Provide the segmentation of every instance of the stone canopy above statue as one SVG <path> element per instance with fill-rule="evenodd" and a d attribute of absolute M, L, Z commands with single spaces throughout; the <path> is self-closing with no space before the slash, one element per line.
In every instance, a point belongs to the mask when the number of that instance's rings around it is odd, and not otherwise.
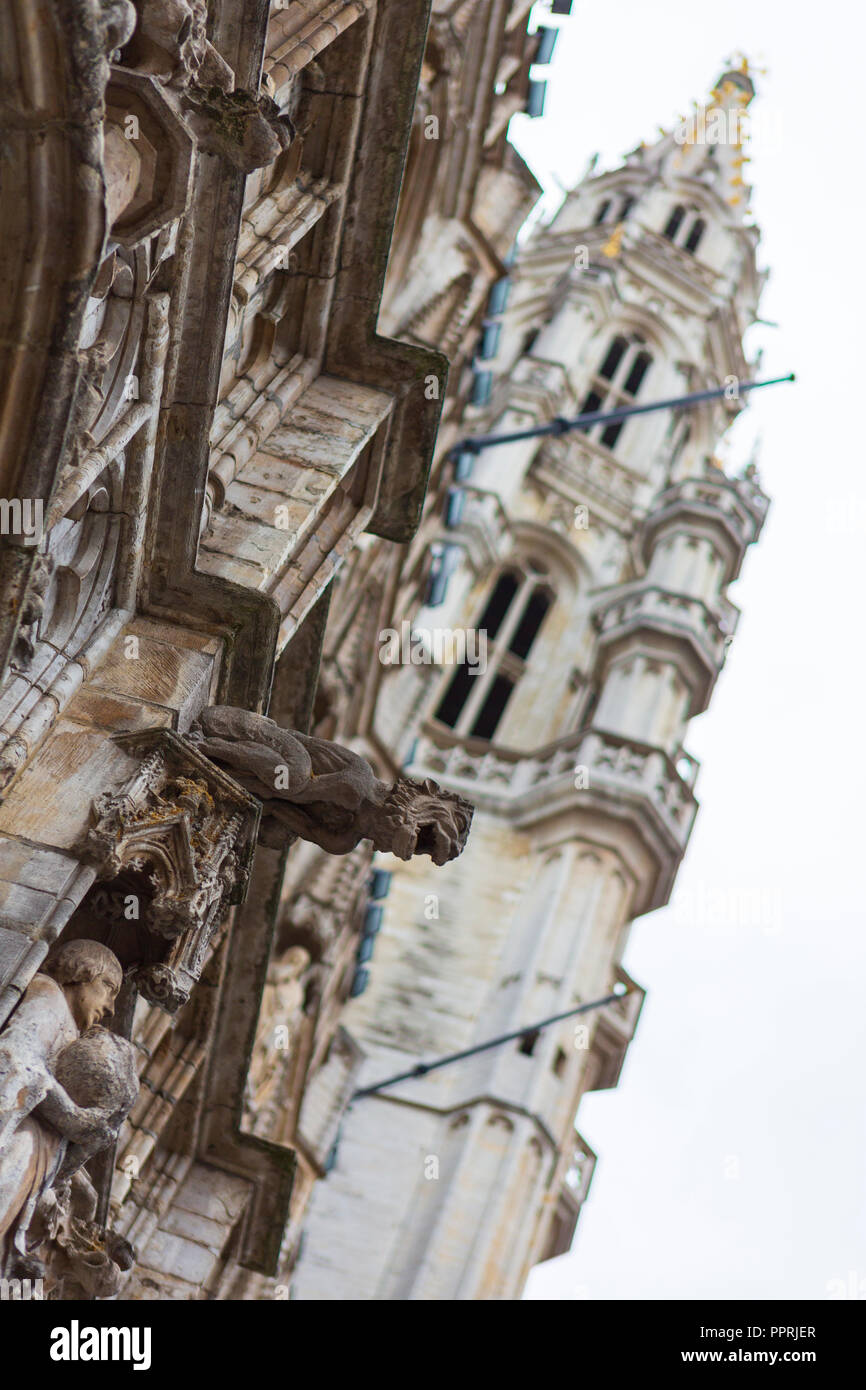
<path fill-rule="evenodd" d="M 98 935 L 115 953 L 139 990 L 148 1000 L 172 1011 L 185 1002 L 204 965 L 209 945 L 229 906 L 243 899 L 254 847 L 260 809 L 251 795 L 171 730 L 162 729 L 116 736 L 115 741 L 128 756 L 139 759 L 138 767 L 118 791 L 104 793 L 93 802 L 90 828 L 80 849 L 97 870 L 99 880 L 69 924 L 65 937 Z"/>
<path fill-rule="evenodd" d="M 80 851 L 97 871 L 97 881 L 70 921 L 63 939 L 96 938 L 113 951 L 141 995 L 172 1012 L 186 1002 L 206 960 L 211 943 L 230 906 L 242 901 L 257 838 L 268 847 L 284 848 L 297 836 L 333 854 L 347 854 L 363 840 L 404 860 L 423 853 L 441 866 L 463 852 L 474 810 L 470 803 L 430 781 L 418 782 L 401 776 L 391 785 L 377 777 L 367 760 L 342 745 L 283 729 L 272 720 L 239 708 L 216 706 L 205 710 L 187 737 L 165 729 L 118 735 L 113 741 L 138 765 L 120 786 L 96 798 Z"/>

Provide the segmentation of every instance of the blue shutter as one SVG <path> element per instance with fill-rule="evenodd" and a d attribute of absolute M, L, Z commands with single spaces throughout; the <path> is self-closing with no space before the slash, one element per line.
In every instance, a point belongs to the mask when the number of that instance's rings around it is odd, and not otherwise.
<path fill-rule="evenodd" d="M 495 358 L 497 352 L 501 330 L 501 323 L 495 320 L 485 322 L 483 330 L 481 343 L 478 356 L 483 359 Z"/>
<path fill-rule="evenodd" d="M 462 517 L 465 500 L 465 492 L 459 487 L 449 487 L 447 497 L 445 515 L 445 524 L 449 529 L 458 525 Z"/>
<path fill-rule="evenodd" d="M 389 892 L 392 875 L 390 871 L 376 868 L 372 872 L 370 887 L 370 898 L 375 901 L 383 899 L 387 897 Z"/>
<path fill-rule="evenodd" d="M 370 903 L 365 914 L 362 930 L 362 935 L 365 937 L 375 935 L 381 928 L 384 912 L 383 908 Z"/>
<path fill-rule="evenodd" d="M 458 454 L 455 465 L 455 479 L 458 481 L 466 481 L 471 475 L 474 468 L 475 455 L 472 451 L 466 450 Z"/>
<path fill-rule="evenodd" d="M 483 406 L 489 402 L 492 388 L 493 373 L 488 370 L 476 371 L 474 378 L 471 397 L 472 406 Z"/>
<path fill-rule="evenodd" d="M 547 84 L 545 81 L 531 80 L 529 84 L 527 110 L 528 115 L 532 118 L 537 118 L 543 116 Z"/>
<path fill-rule="evenodd" d="M 538 31 L 541 35 L 538 49 L 534 60 L 536 64 L 543 65 L 548 64 L 552 59 L 558 36 L 558 28 L 542 28 Z"/>
<path fill-rule="evenodd" d="M 364 993 L 369 983 L 369 970 L 360 965 L 356 970 L 353 979 L 350 991 L 350 997 L 357 997 Z"/>
<path fill-rule="evenodd" d="M 509 295 L 511 283 L 509 277 L 502 277 L 492 285 L 488 301 L 488 311 L 491 316 L 500 315 L 505 309 Z"/>

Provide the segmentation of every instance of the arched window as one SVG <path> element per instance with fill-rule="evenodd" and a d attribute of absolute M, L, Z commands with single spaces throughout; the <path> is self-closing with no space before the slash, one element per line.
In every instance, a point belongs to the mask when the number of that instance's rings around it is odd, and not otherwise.
<path fill-rule="evenodd" d="M 582 414 L 600 411 L 612 411 L 632 404 L 639 392 L 652 362 L 652 358 L 642 338 L 636 334 L 616 336 L 608 349 L 581 407 Z M 605 425 L 590 426 L 586 433 L 591 437 L 598 437 L 607 448 L 613 449 L 618 441 L 625 422 L 621 421 Z"/>
<path fill-rule="evenodd" d="M 525 669 L 532 648 L 553 601 L 553 593 L 539 566 L 531 563 L 525 569 L 509 568 L 500 574 L 478 620 L 477 631 L 486 633 L 486 668 L 483 672 L 463 661 L 455 670 L 436 708 L 434 718 L 469 737 L 489 740 L 493 738 L 508 703 Z"/>
<path fill-rule="evenodd" d="M 693 221 L 684 245 L 686 250 L 693 254 L 696 252 L 705 230 L 706 226 L 705 221 L 699 217 Z"/>
<path fill-rule="evenodd" d="M 606 198 L 601 203 L 594 219 L 594 225 L 599 225 L 610 221 L 619 222 L 625 220 L 636 201 L 636 196 L 629 194 L 620 194 Z"/>
<path fill-rule="evenodd" d="M 691 254 L 695 254 L 706 229 L 706 222 L 700 215 L 697 208 L 688 208 L 678 204 L 672 211 L 663 231 L 663 236 Z"/>
<path fill-rule="evenodd" d="M 678 205 L 673 210 L 664 229 L 663 234 L 666 238 L 672 241 L 676 240 L 677 234 L 686 216 L 686 209 L 682 206 Z"/>

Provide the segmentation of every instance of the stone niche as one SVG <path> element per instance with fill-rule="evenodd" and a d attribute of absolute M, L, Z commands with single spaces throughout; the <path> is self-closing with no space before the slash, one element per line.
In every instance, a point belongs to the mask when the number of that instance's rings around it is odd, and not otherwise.
<path fill-rule="evenodd" d="M 129 982 L 149 1001 L 172 1013 L 187 1001 L 205 963 L 211 942 L 229 906 L 242 901 L 254 851 L 259 817 L 259 802 L 170 729 L 118 735 L 113 741 L 138 762 L 137 769 L 117 791 L 107 791 L 94 800 L 80 853 L 96 870 L 98 878 L 64 929 L 62 941 L 85 937 L 103 942 L 119 959 Z"/>

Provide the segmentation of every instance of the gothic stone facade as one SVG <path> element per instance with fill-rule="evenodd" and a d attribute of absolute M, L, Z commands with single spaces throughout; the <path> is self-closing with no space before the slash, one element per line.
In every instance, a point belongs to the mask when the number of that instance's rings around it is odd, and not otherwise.
<path fill-rule="evenodd" d="M 308 843 L 280 847 L 259 838 L 262 801 L 188 735 L 210 705 L 270 714 L 282 727 L 309 729 L 324 638 L 334 579 L 356 559 L 402 549 L 419 526 L 450 356 L 467 363 L 492 283 L 537 187 L 504 138 L 510 113 L 535 99 L 528 69 L 544 40 L 527 32 L 528 3 L 436 1 L 410 0 L 12 0 L 0 10 L 0 60 L 4 85 L 0 484 L 0 1051 L 7 1081 L 21 1065 L 37 1081 L 7 1097 L 0 1142 L 24 1164 L 18 1194 L 7 1164 L 4 1271 L 42 1271 L 51 1297 L 196 1298 L 280 1296 L 312 1185 L 324 1172 L 362 1051 L 339 1021 L 353 983 L 371 854 L 369 844 L 337 858 Z M 322 733 L 344 731 L 333 679 L 314 717 Z M 363 747 L 386 782 L 397 772 L 389 751 Z M 433 284 L 424 268 L 447 235 L 450 248 Z M 395 220 L 394 271 L 378 318 Z M 88 1034 L 114 1011 L 95 1051 Z M 418 226 L 418 198 L 438 223 Z M 397 204 L 408 151 L 407 195 Z"/>

